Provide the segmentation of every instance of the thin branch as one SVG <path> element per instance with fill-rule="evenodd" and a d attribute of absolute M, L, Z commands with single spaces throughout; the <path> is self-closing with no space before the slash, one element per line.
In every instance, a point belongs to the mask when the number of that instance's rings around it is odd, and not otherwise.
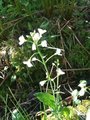
<path fill-rule="evenodd" d="M 90 68 L 75 68 L 71 69 L 61 69 L 64 71 L 89 71 L 90 69 Z"/>

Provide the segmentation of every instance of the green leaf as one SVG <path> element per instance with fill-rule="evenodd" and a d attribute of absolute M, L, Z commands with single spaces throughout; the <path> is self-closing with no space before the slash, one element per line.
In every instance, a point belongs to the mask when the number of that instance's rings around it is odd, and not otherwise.
<path fill-rule="evenodd" d="M 47 21 L 43 21 L 45 22 L 41 23 L 40 28 L 47 29 L 47 28 L 49 24 L 49 22 Z"/>
<path fill-rule="evenodd" d="M 54 96 L 48 93 L 44 93 L 41 92 L 37 93 L 34 95 L 42 102 L 46 105 L 47 105 L 53 109 L 55 110 L 55 100 Z"/>
<path fill-rule="evenodd" d="M 62 113 L 63 117 L 68 118 L 70 113 L 70 112 L 69 108 L 65 107 L 64 107 L 61 112 L 61 115 Z"/>

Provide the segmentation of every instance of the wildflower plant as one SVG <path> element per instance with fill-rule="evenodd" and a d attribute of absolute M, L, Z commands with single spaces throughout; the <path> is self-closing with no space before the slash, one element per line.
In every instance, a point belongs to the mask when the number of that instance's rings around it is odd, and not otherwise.
<path fill-rule="evenodd" d="M 40 81 L 39 84 L 41 89 L 41 91 L 44 86 L 45 90 L 46 91 L 37 93 L 35 95 L 40 101 L 44 103 L 44 105 L 50 106 L 51 110 L 53 110 L 55 114 L 53 115 L 60 117 L 58 118 L 62 118 L 58 115 L 56 115 L 60 112 L 56 112 L 54 111 L 59 111 L 61 110 L 63 105 L 62 104 L 61 102 L 60 91 L 59 78 L 60 76 L 65 74 L 65 72 L 61 70 L 59 62 L 59 59 L 56 59 L 56 61 L 53 61 L 50 69 L 48 66 L 48 63 L 53 57 L 58 56 L 62 56 L 62 52 L 65 50 L 58 48 L 49 46 L 48 41 L 42 38 L 45 38 L 43 37 L 46 32 L 47 31 L 39 28 L 37 31 L 35 29 L 34 32 L 30 32 L 30 35 L 26 35 L 26 39 L 23 35 L 19 37 L 19 45 L 20 45 L 24 47 L 24 44 L 27 42 L 31 47 L 32 55 L 26 60 L 23 59 L 23 64 L 30 68 L 30 69 L 35 66 L 36 62 L 40 62 L 38 63 L 42 64 L 46 76 L 45 79 Z M 50 56 L 46 54 L 43 50 L 43 49 L 46 50 L 52 50 L 53 52 L 54 53 Z M 53 74 L 52 76 L 54 70 L 55 70 L 55 74 L 53 78 Z M 49 93 L 48 94 L 48 90 L 49 88 L 51 92 Z M 66 111 L 68 110 L 66 109 L 65 109 Z"/>
<path fill-rule="evenodd" d="M 24 62 L 22 63 L 28 67 L 28 68 L 32 69 L 38 61 L 43 67 L 45 74 L 45 78 L 38 82 L 40 86 L 41 92 L 36 93 L 35 96 L 42 102 L 43 102 L 45 110 L 45 105 L 49 107 L 52 113 L 55 117 L 55 118 L 62 119 L 64 117 L 70 119 L 69 117 L 70 112 L 69 108 L 68 108 L 64 106 L 62 101 L 60 88 L 59 79 L 60 76 L 65 74 L 65 72 L 61 70 L 60 66 L 60 62 L 58 58 L 54 56 L 58 56 L 61 57 L 64 50 L 59 48 L 49 46 L 49 44 L 47 40 L 45 39 L 44 35 L 46 32 L 47 31 L 39 28 L 38 27 L 37 31 L 35 30 L 28 35 L 25 36 L 25 38 L 22 34 L 19 38 L 19 45 L 23 47 L 24 47 L 24 44 L 28 43 L 28 45 L 30 45 L 29 49 L 31 49 L 32 53 L 28 59 L 24 58 L 22 62 Z M 86 90 L 86 81 L 82 80 L 78 86 L 82 89 L 79 92 L 77 89 L 73 90 L 70 91 L 73 101 L 74 104 L 72 105 L 76 105 L 80 103 L 80 100 L 78 98 L 79 96 L 83 96 L 85 94 Z M 48 66 L 49 61 L 54 57 L 57 59 L 51 63 L 52 64 Z M 46 54 L 47 49 L 48 50 L 51 50 L 53 54 L 52 55 Z M 53 76 L 53 72 L 54 70 L 54 74 Z"/>
<path fill-rule="evenodd" d="M 44 67 L 46 75 L 46 78 L 45 79 L 47 80 L 42 81 L 41 80 L 39 84 L 41 85 L 41 86 L 45 84 L 45 81 L 48 82 L 46 81 L 50 82 L 52 81 L 52 82 L 56 79 L 57 75 L 59 77 L 61 75 L 65 74 L 59 67 L 59 61 L 57 66 L 55 63 L 52 63 L 52 66 L 50 72 L 49 71 L 47 65 L 47 63 L 50 59 L 51 61 L 51 58 L 57 55 L 60 56 L 62 56 L 62 51 L 65 51 L 62 49 L 48 46 L 48 42 L 46 40 L 42 40 L 43 36 L 43 34 L 47 33 L 45 32 L 47 31 L 39 28 L 37 33 L 34 29 L 34 32 L 30 32 L 30 35 L 26 35 L 26 39 L 22 34 L 19 38 L 19 43 L 20 47 L 22 44 L 24 47 L 24 43 L 28 42 L 31 46 L 32 53 L 34 50 L 34 53 L 30 56 L 31 57 L 26 60 L 27 61 L 23 60 L 23 64 L 27 65 L 27 67 L 31 67 L 29 68 L 33 67 L 35 61 L 40 62 Z M 42 48 L 47 49 L 49 49 L 54 51 L 54 54 L 50 56 L 46 59 L 46 56 L 48 56 L 44 53 L 42 53 L 41 48 L 44 49 Z M 57 74 L 55 78 L 51 78 L 52 70 L 53 72 L 54 67 L 56 67 L 56 72 Z M 44 84 L 42 84 L 43 82 Z"/>

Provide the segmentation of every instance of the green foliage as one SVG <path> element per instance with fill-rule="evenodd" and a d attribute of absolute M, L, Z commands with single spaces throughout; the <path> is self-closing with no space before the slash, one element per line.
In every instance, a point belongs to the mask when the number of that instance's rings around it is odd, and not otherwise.
<path fill-rule="evenodd" d="M 90 18 L 89 16 L 90 12 L 89 8 L 90 4 L 90 0 L 34 0 L 0 0 L 0 42 L 1 40 L 0 48 L 1 46 L 0 53 L 0 60 L 1 58 L 0 65 L 0 95 L 4 100 L 0 100 L 1 104 L 0 105 L 3 106 L 3 102 L 7 97 L 9 93 L 8 87 L 10 87 L 14 92 L 15 98 L 16 96 L 17 101 L 21 102 L 27 99 L 27 94 L 29 94 L 31 90 L 32 89 L 36 89 L 38 91 L 37 87 L 38 88 L 40 81 L 44 82 L 47 86 L 51 84 L 54 85 L 54 83 L 49 81 L 48 81 L 50 78 L 51 80 L 53 76 L 56 76 L 56 68 L 53 69 L 52 74 L 53 75 L 48 76 L 48 79 L 47 81 L 46 78 L 46 72 L 43 66 L 43 63 L 41 66 L 40 64 L 35 62 L 36 65 L 33 64 L 34 68 L 27 68 L 23 63 L 23 61 L 29 59 L 29 58 L 33 53 L 31 49 L 33 48 L 29 45 L 32 44 L 25 43 L 24 47 L 18 45 L 18 40 L 19 36 L 24 35 L 25 39 L 27 38 L 25 36 L 30 34 L 30 32 L 39 27 L 48 30 L 47 35 L 43 37 L 43 39 L 48 40 L 48 46 L 54 47 L 53 46 L 53 45 L 59 48 L 61 47 L 61 48 L 65 50 L 65 55 L 62 59 L 60 57 L 61 63 L 58 67 L 66 68 L 89 68 L 90 66 L 90 60 L 89 62 L 90 56 L 90 32 L 89 28 L 90 24 Z M 73 110 L 68 110 L 67 107 L 62 108 L 61 106 L 63 106 L 62 101 L 60 94 L 57 95 L 57 91 L 53 91 L 53 89 L 49 91 L 55 92 L 54 96 L 55 98 L 55 102 L 53 99 L 53 103 L 51 101 L 53 98 L 53 96 L 47 93 L 38 93 L 38 97 L 42 102 L 48 106 L 52 106 L 51 104 L 53 104 L 53 109 L 54 109 L 54 104 L 58 106 L 54 116 L 60 116 L 62 111 L 63 116 L 69 120 L 72 118 L 68 118 L 69 114 Z M 42 50 L 40 49 L 42 54 L 46 56 L 44 62 L 46 62 L 46 59 L 55 52 L 53 50 L 49 52 L 50 51 Z M 90 72 L 84 72 L 80 71 L 76 77 L 78 79 L 85 76 L 89 78 L 90 78 L 90 74 L 86 74 Z M 13 50 L 11 54 L 9 50 L 5 56 L 1 55 L 2 48 Z M 47 67 L 50 72 L 51 64 L 57 57 L 54 57 L 47 63 L 45 63 L 49 66 Z M 10 103 L 8 105 L 11 109 L 11 110 L 18 107 L 16 107 Z M 5 106 L 7 113 L 6 111 L 5 116 L 3 119 L 8 119 L 6 114 L 8 114 L 7 106 Z M 2 63 L 2 58 L 4 58 L 5 60 L 5 64 Z M 52 87 L 49 87 L 51 86 L 47 87 L 47 92 Z M 51 98 L 50 102 L 47 98 L 48 96 L 51 97 Z M 39 55 L 35 56 L 41 59 Z M 20 116 L 19 112 L 18 112 L 17 116 Z M 22 91 L 25 91 L 22 96 Z M 11 95 L 8 97 L 12 99 Z M 5 70 L 5 68 L 6 67 L 9 69 Z M 71 77 L 69 74 L 66 76 Z M 9 59 L 7 59 L 8 55 Z M 59 86 L 54 86 L 57 87 Z"/>
<path fill-rule="evenodd" d="M 57 109 L 55 107 L 55 100 L 54 96 L 48 93 L 39 92 L 41 93 L 36 93 L 35 96 L 42 102 L 46 105 L 53 109 L 53 110 Z"/>
<path fill-rule="evenodd" d="M 61 17 L 66 18 L 64 19 L 68 19 L 67 20 L 72 18 L 73 12 L 75 8 L 76 4 L 76 0 L 57 0 L 57 6 L 59 9 L 59 10 Z"/>
<path fill-rule="evenodd" d="M 54 8 L 55 2 L 55 0 L 45 0 L 43 1 L 41 0 L 41 4 L 46 16 L 48 17 L 52 16 Z"/>

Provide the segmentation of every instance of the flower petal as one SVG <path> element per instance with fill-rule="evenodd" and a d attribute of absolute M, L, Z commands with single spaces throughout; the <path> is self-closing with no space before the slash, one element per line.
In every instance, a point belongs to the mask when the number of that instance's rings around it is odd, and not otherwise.
<path fill-rule="evenodd" d="M 43 47 L 47 47 L 47 41 L 45 40 L 44 39 L 41 43 L 42 48 Z"/>
<path fill-rule="evenodd" d="M 59 68 L 56 69 L 57 75 L 57 76 L 64 75 L 66 73 L 64 72 Z"/>
<path fill-rule="evenodd" d="M 30 60 L 30 59 L 26 61 L 23 61 L 23 64 L 25 64 L 29 67 L 32 67 L 33 66 Z"/>
<path fill-rule="evenodd" d="M 36 46 L 34 42 L 32 45 L 32 51 L 36 50 Z"/>
<path fill-rule="evenodd" d="M 39 82 L 40 86 L 44 86 L 44 84 L 48 81 L 45 80 L 43 81 L 41 81 Z"/>
<path fill-rule="evenodd" d="M 79 95 L 81 96 L 85 96 L 84 95 L 86 91 L 86 88 L 81 88 L 80 92 L 79 90 Z"/>
<path fill-rule="evenodd" d="M 46 30 L 44 30 L 40 28 L 38 28 L 38 31 L 41 36 L 45 33 L 46 33 Z"/>
<path fill-rule="evenodd" d="M 32 61 L 37 61 L 37 59 L 38 58 L 34 57 L 33 56 Z"/>
<path fill-rule="evenodd" d="M 19 38 L 19 45 L 22 45 L 25 41 L 26 43 L 26 40 L 22 34 Z"/>
<path fill-rule="evenodd" d="M 76 88 L 73 92 L 72 90 L 71 96 L 72 94 L 73 100 L 76 104 L 78 100 L 78 95 L 79 93 L 77 89 Z"/>
<path fill-rule="evenodd" d="M 30 34 L 34 42 L 37 43 L 41 38 L 42 37 L 38 32 L 34 31 L 35 32 L 30 32 Z"/>
<path fill-rule="evenodd" d="M 32 36 L 33 40 L 33 41 L 37 42 L 36 43 L 40 40 L 42 36 L 38 33 L 35 33 L 33 37 Z"/>
<path fill-rule="evenodd" d="M 78 85 L 78 86 L 82 88 L 86 86 L 87 82 L 88 81 L 83 80 L 79 82 L 81 83 Z"/>

